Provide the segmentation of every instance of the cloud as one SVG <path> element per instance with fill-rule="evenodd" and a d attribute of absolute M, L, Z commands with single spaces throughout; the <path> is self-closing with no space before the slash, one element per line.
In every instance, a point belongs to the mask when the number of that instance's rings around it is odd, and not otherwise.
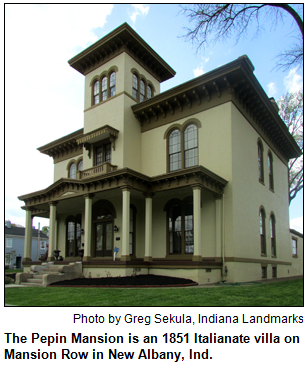
<path fill-rule="evenodd" d="M 292 219 L 290 222 L 290 228 L 297 231 L 301 233 L 303 233 L 303 217 L 297 217 L 299 218 Z"/>
<path fill-rule="evenodd" d="M 268 95 L 271 96 L 275 95 L 277 91 L 276 85 L 275 82 L 272 82 L 267 85 L 268 89 Z"/>
<path fill-rule="evenodd" d="M 205 65 L 208 61 L 209 63 L 209 57 L 205 58 L 203 56 L 201 64 L 195 69 L 193 70 L 194 76 L 195 77 L 197 77 L 205 73 L 204 68 Z"/>
<path fill-rule="evenodd" d="M 203 66 L 201 65 L 199 66 L 195 69 L 193 70 L 194 76 L 195 77 L 197 77 L 203 74 L 204 74 Z"/>
<path fill-rule="evenodd" d="M 130 18 L 135 24 L 136 18 L 139 15 L 143 15 L 143 16 L 147 15 L 150 7 L 143 4 L 131 4 L 134 9 L 132 13 L 130 14 Z"/>
<path fill-rule="evenodd" d="M 302 76 L 297 73 L 298 67 L 291 69 L 288 74 L 284 79 L 284 83 L 288 92 L 294 93 L 297 92 L 303 88 L 303 81 Z"/>

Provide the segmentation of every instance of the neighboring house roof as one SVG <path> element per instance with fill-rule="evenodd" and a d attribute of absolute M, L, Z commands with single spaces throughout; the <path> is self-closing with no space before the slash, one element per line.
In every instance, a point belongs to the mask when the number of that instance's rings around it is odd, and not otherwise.
<path fill-rule="evenodd" d="M 19 227 L 10 227 L 12 228 L 5 227 L 5 235 L 9 235 L 16 236 L 24 237 L 25 235 L 25 228 Z M 32 238 L 37 238 L 38 236 L 38 229 L 32 229 Z M 48 240 L 49 239 L 48 236 L 41 231 L 40 232 L 40 238 Z"/>

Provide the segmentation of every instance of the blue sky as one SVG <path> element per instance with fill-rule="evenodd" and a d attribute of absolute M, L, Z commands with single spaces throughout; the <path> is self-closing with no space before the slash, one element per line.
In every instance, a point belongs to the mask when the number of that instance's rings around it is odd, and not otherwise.
<path fill-rule="evenodd" d="M 45 188 L 53 183 L 53 164 L 52 159 L 38 152 L 36 148 L 83 127 L 83 111 L 84 77 L 69 66 L 67 61 L 78 53 L 126 21 L 176 72 L 175 77 L 163 83 L 161 88 L 162 92 L 231 61 L 244 54 L 248 55 L 255 67 L 255 74 L 268 96 L 277 99 L 288 91 L 298 91 L 303 85 L 302 70 L 293 68 L 286 71 L 274 70 L 275 56 L 292 44 L 298 34 L 296 26 L 288 14 L 284 16 L 283 23 L 273 30 L 268 25 L 256 39 L 252 28 L 243 40 L 236 43 L 232 40 L 206 48 L 197 53 L 196 46 L 181 37 L 189 24 L 185 15 L 181 13 L 177 4 L 143 4 L 49 5 L 34 5 L 19 4 L 5 6 L 5 16 L 6 107 L 5 134 L 6 145 L 5 170 L 5 219 L 24 225 L 25 216 L 20 207 L 24 203 L 17 199 L 17 196 Z M 291 227 L 302 230 L 303 202 L 303 194 L 301 192 L 290 206 Z M 34 218 L 34 224 L 48 225 L 48 220 Z"/>

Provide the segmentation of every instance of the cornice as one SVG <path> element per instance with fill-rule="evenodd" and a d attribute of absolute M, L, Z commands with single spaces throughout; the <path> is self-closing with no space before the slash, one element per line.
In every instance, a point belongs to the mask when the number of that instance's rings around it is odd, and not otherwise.
<path fill-rule="evenodd" d="M 48 155 L 56 159 L 60 159 L 64 157 L 68 154 L 74 154 L 79 152 L 82 147 L 77 144 L 77 139 L 83 137 L 83 128 L 76 131 L 59 139 L 53 141 L 41 147 L 37 148 L 37 150 L 44 154 Z"/>
<path fill-rule="evenodd" d="M 123 52 L 127 52 L 129 54 L 148 70 L 160 82 L 167 80 L 175 75 L 175 71 L 135 32 L 126 22 L 119 27 L 111 32 L 89 47 L 68 61 L 71 66 L 82 74 L 85 75 L 108 61 Z"/>
<path fill-rule="evenodd" d="M 154 177 L 150 177 L 143 174 L 127 168 L 120 169 L 113 172 L 97 175 L 83 179 L 79 179 L 61 178 L 45 189 L 20 196 L 19 200 L 24 201 L 27 207 L 34 207 L 56 201 L 58 202 L 87 194 L 113 189 L 126 187 L 128 186 L 132 189 L 137 190 L 146 194 L 153 194 L 168 190 L 186 187 L 191 187 L 197 183 L 200 187 L 208 190 L 215 194 L 221 194 L 224 188 L 227 184 L 227 181 L 202 166 L 195 167 L 181 170 L 161 175 Z"/>

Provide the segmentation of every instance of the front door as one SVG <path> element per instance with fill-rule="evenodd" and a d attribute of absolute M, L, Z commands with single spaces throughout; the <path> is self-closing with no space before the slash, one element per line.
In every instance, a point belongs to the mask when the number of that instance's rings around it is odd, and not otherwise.
<path fill-rule="evenodd" d="M 107 257 L 112 256 L 113 238 L 113 222 L 111 221 L 107 221 L 103 222 L 99 222 L 95 224 L 95 253 L 96 257 Z"/>

